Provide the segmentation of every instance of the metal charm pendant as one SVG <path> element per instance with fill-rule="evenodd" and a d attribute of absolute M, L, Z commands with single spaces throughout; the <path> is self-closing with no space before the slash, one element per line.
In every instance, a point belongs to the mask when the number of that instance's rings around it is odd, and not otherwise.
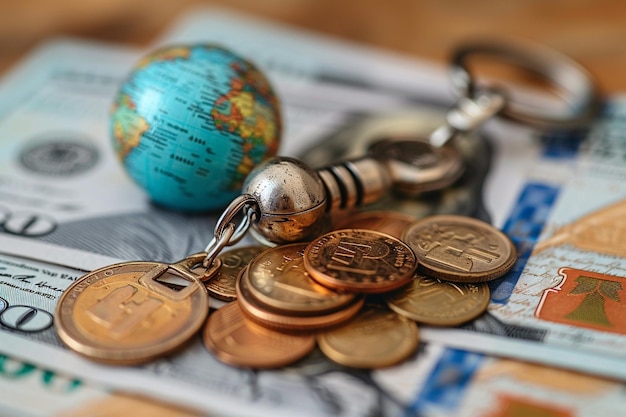
<path fill-rule="evenodd" d="M 145 362 L 168 353 L 179 347 L 198 331 L 208 314 L 209 302 L 207 291 L 201 280 L 208 271 L 201 265 L 207 253 L 200 253 L 173 264 L 150 262 L 126 262 L 105 267 L 87 274 L 70 286 L 60 298 L 55 316 L 58 335 L 65 344 L 73 350 L 94 360 L 115 364 L 135 364 Z M 187 286 L 177 291 L 164 282 L 169 279 L 180 280 L 181 278 L 188 282 Z"/>

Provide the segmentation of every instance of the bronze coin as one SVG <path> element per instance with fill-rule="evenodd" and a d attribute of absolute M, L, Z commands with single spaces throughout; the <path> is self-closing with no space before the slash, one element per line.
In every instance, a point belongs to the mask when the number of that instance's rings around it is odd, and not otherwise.
<path fill-rule="evenodd" d="M 286 366 L 302 358 L 312 351 L 315 346 L 315 338 L 311 335 L 296 335 L 282 333 L 264 328 L 249 321 L 245 318 L 237 302 L 232 302 L 212 313 L 206 323 L 203 334 L 204 345 L 221 361 L 234 366 L 262 369 L 275 368 Z"/>
<path fill-rule="evenodd" d="M 205 320 L 209 306 L 209 298 L 203 283 L 190 271 L 185 272 L 186 260 L 172 265 L 154 262 L 129 262 L 108 266 L 87 274 L 70 286 L 62 295 L 57 305 L 55 327 L 60 338 L 70 349 L 91 359 L 114 364 L 135 364 L 145 362 L 175 350 L 196 333 Z M 177 291 L 160 282 L 172 277 L 183 278 L 189 282 L 188 286 Z M 198 258 L 199 263 L 207 254 L 202 254 Z"/>
<path fill-rule="evenodd" d="M 340 327 L 318 334 L 317 339 L 319 347 L 326 356 L 333 361 L 342 365 L 357 368 L 378 368 L 390 366 L 398 363 L 410 356 L 418 346 L 418 329 L 416 323 L 385 308 L 372 307 L 363 310 L 354 318 Z"/>
<path fill-rule="evenodd" d="M 210 295 L 218 299 L 225 301 L 232 301 L 236 299 L 235 284 L 239 272 L 247 265 L 258 255 L 266 249 L 264 246 L 251 246 L 232 249 L 221 254 L 217 257 L 221 262 L 221 266 L 218 272 L 209 280 L 205 284 Z"/>
<path fill-rule="evenodd" d="M 353 215 L 343 220 L 337 227 L 337 229 L 361 229 L 372 230 L 388 234 L 397 238 L 401 239 L 404 232 L 411 224 L 418 220 L 415 216 L 395 211 L 365 211 Z"/>
<path fill-rule="evenodd" d="M 250 292 L 250 287 L 247 268 L 240 273 L 236 286 L 238 302 L 245 315 L 254 322 L 270 329 L 286 331 L 310 331 L 324 329 L 344 322 L 356 315 L 364 303 L 364 299 L 359 297 L 342 309 L 324 314 L 309 316 L 304 316 L 290 315 L 282 311 L 278 311 L 269 306 L 263 304 L 254 298 Z"/>
<path fill-rule="evenodd" d="M 417 275 L 411 285 L 386 296 L 387 305 L 397 313 L 420 323 L 438 326 L 456 326 L 471 320 L 482 314 L 488 306 L 490 298 L 490 292 L 486 283 L 458 283 L 442 281 L 434 278 Z"/>
<path fill-rule="evenodd" d="M 251 295 L 261 303 L 290 315 L 318 315 L 336 310 L 352 302 L 355 298 L 355 294 L 335 292 L 321 285 L 312 279 L 306 271 L 304 267 L 303 255 L 307 244 L 296 243 L 269 249 L 251 262 L 247 270 L 247 284 Z"/>
<path fill-rule="evenodd" d="M 439 215 L 428 217 L 418 221 L 409 227 L 404 236 L 404 240 L 414 251 L 420 263 L 420 268 L 425 274 L 449 281 L 460 282 L 485 282 L 501 277 L 512 268 L 516 260 L 516 250 L 510 239 L 503 233 L 492 225 L 479 220 L 468 217 L 453 215 Z"/>
<path fill-rule="evenodd" d="M 340 290 L 353 292 L 370 293 L 381 293 L 391 291 L 409 283 L 417 266 L 416 258 L 412 250 L 404 243 L 398 239 L 386 234 L 374 231 L 358 229 L 344 229 L 328 233 L 316 239 L 307 246 L 304 256 L 305 268 L 314 279 L 323 285 Z"/>

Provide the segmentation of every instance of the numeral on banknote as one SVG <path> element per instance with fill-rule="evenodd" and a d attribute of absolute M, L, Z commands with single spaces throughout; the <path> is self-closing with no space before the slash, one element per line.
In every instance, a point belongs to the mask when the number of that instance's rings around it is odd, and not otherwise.
<path fill-rule="evenodd" d="M 6 300 L 0 298 L 0 324 L 11 329 L 26 332 L 39 332 L 48 329 L 53 323 L 53 316 L 45 310 L 39 308 L 23 305 L 16 305 L 10 306 Z"/>
<path fill-rule="evenodd" d="M 56 220 L 44 214 L 31 212 L 12 212 L 5 208 L 0 207 L 0 231 L 11 234 L 20 236 L 33 237 L 43 236 L 53 232 L 57 226 Z"/>

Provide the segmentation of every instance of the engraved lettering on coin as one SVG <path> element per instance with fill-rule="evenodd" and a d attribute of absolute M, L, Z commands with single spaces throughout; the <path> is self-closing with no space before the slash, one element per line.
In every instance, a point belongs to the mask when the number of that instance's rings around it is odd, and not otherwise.
<path fill-rule="evenodd" d="M 232 301 L 236 299 L 235 285 L 237 277 L 242 269 L 246 267 L 254 258 L 266 249 L 264 246 L 252 246 L 233 249 L 223 253 L 218 256 L 222 263 L 222 265 L 216 275 L 209 280 L 206 284 L 207 289 L 211 295 L 218 299 L 225 301 Z"/>
<path fill-rule="evenodd" d="M 305 267 L 311 276 L 322 285 L 341 290 L 353 292 L 374 293 L 386 292 L 400 287 L 410 282 L 413 273 L 417 267 L 417 263 L 414 253 L 408 246 L 398 239 L 380 232 L 357 229 L 346 229 L 328 233 L 316 239 L 307 246 L 304 257 Z"/>
<path fill-rule="evenodd" d="M 490 295 L 489 289 L 486 283 L 458 283 L 442 281 L 434 278 L 417 275 L 411 285 L 390 294 L 386 298 L 387 303 L 390 308 L 399 314 L 421 323 L 440 326 L 455 326 L 471 320 L 482 314 L 486 309 L 489 303 Z"/>
<path fill-rule="evenodd" d="M 57 226 L 56 220 L 44 214 L 29 212 L 17 212 L 8 215 L 2 225 L 2 230 L 7 233 L 20 236 L 33 237 L 43 236 L 53 232 Z"/>
<path fill-rule="evenodd" d="M 92 168 L 98 162 L 98 152 L 96 148 L 89 144 L 84 142 L 64 139 L 59 139 L 55 141 L 47 141 L 44 143 L 38 143 L 23 150 L 20 155 L 20 161 L 23 167 L 35 173 L 46 175 L 61 176 L 68 176 L 82 173 Z"/>
<path fill-rule="evenodd" d="M 46 311 L 39 308 L 22 305 L 15 305 L 7 308 L 0 314 L 0 323 L 5 326 L 15 330 L 26 332 L 38 332 L 48 329 L 53 323 L 53 316 Z"/>
<path fill-rule="evenodd" d="M 151 262 L 129 262 L 105 267 L 87 274 L 70 286 L 59 299 L 56 311 L 56 330 L 62 341 L 72 350 L 96 360 L 119 364 L 132 364 L 144 362 L 174 350 L 196 333 L 203 323 L 209 308 L 209 298 L 205 287 L 195 270 L 191 271 L 201 257 L 194 255 L 173 265 Z M 172 289 L 165 283 L 173 278 L 186 279 L 188 286 Z"/>
<path fill-rule="evenodd" d="M 134 297 L 143 290 L 130 285 L 127 285 L 116 289 L 107 295 L 87 310 L 87 314 L 89 314 L 94 321 L 102 324 L 110 329 L 112 337 L 117 338 L 124 337 L 153 313 L 163 305 L 163 302 L 156 298 L 150 296 L 147 292 L 139 297 Z M 137 303 L 137 299 L 143 300 Z"/>
<path fill-rule="evenodd" d="M 247 273 L 250 292 L 258 301 L 278 310 L 282 310 L 288 313 L 308 315 L 322 314 L 339 308 L 346 305 L 354 300 L 355 294 L 338 293 L 319 284 L 310 277 L 304 266 L 303 256 L 307 244 L 297 243 L 268 249 L 263 255 L 258 257 L 251 263 Z"/>
<path fill-rule="evenodd" d="M 240 367 L 248 367 L 260 369 L 275 368 L 288 365 L 302 358 L 312 351 L 315 346 L 315 339 L 313 335 L 293 335 L 277 332 L 257 325 L 248 321 L 243 315 L 238 303 L 234 302 L 227 305 L 214 312 L 210 315 L 203 332 L 203 342 L 207 349 L 214 353 L 217 358 L 228 364 Z"/>
<path fill-rule="evenodd" d="M 357 368 L 379 368 L 393 365 L 405 359 L 414 352 L 418 345 L 418 328 L 414 321 L 409 320 L 385 308 L 374 307 L 364 310 L 351 320 L 342 326 L 319 334 L 317 338 L 318 344 L 323 353 L 330 359 L 342 365 Z"/>
<path fill-rule="evenodd" d="M 460 282 L 480 282 L 492 280 L 500 277 L 510 270 L 516 261 L 516 250 L 509 238 L 496 228 L 482 221 L 467 217 L 451 215 L 439 215 L 425 218 L 416 222 L 407 229 L 403 240 L 414 250 L 420 264 L 420 269 L 430 275 L 446 280 Z"/>
<path fill-rule="evenodd" d="M 327 265 L 328 268 L 339 271 L 352 272 L 365 275 L 372 275 L 376 274 L 378 267 L 378 263 L 382 261 L 390 252 L 390 248 L 382 243 L 377 241 L 371 241 L 364 239 L 358 239 L 347 237 L 342 237 L 332 251 L 330 251 L 330 261 Z"/>

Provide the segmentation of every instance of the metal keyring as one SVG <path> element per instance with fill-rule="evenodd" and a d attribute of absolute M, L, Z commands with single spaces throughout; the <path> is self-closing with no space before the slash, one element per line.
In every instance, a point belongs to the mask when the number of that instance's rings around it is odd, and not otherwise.
<path fill-rule="evenodd" d="M 462 97 L 474 98 L 479 89 L 474 78 L 467 67 L 467 60 L 472 54 L 498 58 L 509 64 L 513 64 L 535 75 L 539 76 L 556 87 L 568 97 L 562 97 L 569 105 L 570 111 L 560 117 L 539 112 L 531 112 L 521 109 L 525 104 L 514 101 L 505 90 L 506 102 L 498 114 L 508 119 L 544 130 L 581 128 L 589 124 L 600 107 L 600 98 L 596 84 L 591 75 L 579 64 L 566 56 L 547 48 L 520 40 L 513 42 L 478 41 L 461 45 L 454 53 L 451 62 L 451 76 L 454 87 Z"/>

